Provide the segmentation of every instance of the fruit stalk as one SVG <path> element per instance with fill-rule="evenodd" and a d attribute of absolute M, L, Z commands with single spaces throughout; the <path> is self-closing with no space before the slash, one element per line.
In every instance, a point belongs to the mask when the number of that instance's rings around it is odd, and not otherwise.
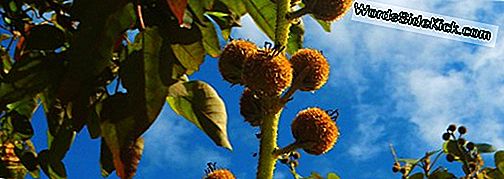
<path fill-rule="evenodd" d="M 263 119 L 263 122 L 261 126 L 261 133 L 259 161 L 257 175 L 257 179 L 272 179 L 275 166 L 277 158 L 272 152 L 277 148 L 278 126 L 279 120 L 282 110 L 283 109 L 279 109 L 279 110 L 271 114 L 266 115 Z M 276 11 L 277 15 L 276 19 L 275 36 L 275 47 L 285 47 L 287 43 L 289 30 L 290 22 L 287 18 L 287 15 L 289 11 L 290 0 L 277 0 L 276 3 L 277 7 Z"/>
<path fill-rule="evenodd" d="M 267 115 L 263 118 L 263 122 L 261 128 L 260 154 L 259 158 L 259 162 L 257 174 L 257 179 L 272 179 L 274 170 L 277 159 L 273 152 L 277 147 L 277 142 L 278 126 L 279 120 L 282 110 L 280 110 L 276 113 Z"/>

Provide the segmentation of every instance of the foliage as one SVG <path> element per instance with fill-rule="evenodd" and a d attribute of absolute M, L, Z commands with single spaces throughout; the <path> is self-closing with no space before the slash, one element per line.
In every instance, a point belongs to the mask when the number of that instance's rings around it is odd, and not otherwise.
<path fill-rule="evenodd" d="M 393 172 L 400 172 L 403 178 L 416 179 L 421 179 L 425 178 L 430 179 L 449 179 L 456 178 L 471 179 L 475 178 L 480 179 L 499 179 L 504 177 L 504 156 L 504 151 L 497 151 L 492 145 L 483 143 L 474 143 L 465 139 L 464 136 L 467 132 L 466 127 L 462 126 L 457 127 L 452 123 L 442 137 L 445 141 L 443 144 L 441 149 L 426 153 L 424 156 L 418 159 L 414 159 L 398 158 L 394 149 L 391 144 L 392 153 L 394 156 L 394 163 L 392 168 Z M 438 160 L 443 155 L 445 156 L 447 161 L 451 163 L 456 162 L 460 163 L 461 165 L 464 176 L 456 177 L 453 171 L 449 171 L 446 167 L 441 166 L 435 167 Z M 494 159 L 496 168 L 486 167 L 482 158 L 481 154 L 490 154 L 494 152 Z M 435 156 L 434 160 L 431 160 L 432 156 Z M 459 135 L 455 135 L 458 131 Z"/>
<path fill-rule="evenodd" d="M 114 171 L 122 178 L 131 178 L 134 174 L 143 150 L 143 141 L 140 137 L 157 118 L 165 102 L 177 113 L 198 127 L 218 145 L 231 150 L 232 146 L 227 134 L 227 114 L 225 105 L 217 92 L 211 85 L 199 80 L 189 80 L 188 76 L 198 70 L 206 55 L 217 58 L 220 54 L 219 30 L 225 41 L 229 39 L 232 28 L 240 27 L 240 17 L 249 14 L 257 25 L 268 37 L 278 43 L 282 33 L 288 32 L 285 43 L 275 45 L 286 47 L 291 54 L 302 48 L 304 29 L 301 18 L 287 19 L 287 14 L 296 6 L 303 7 L 303 3 L 297 4 L 288 1 L 252 0 L 140 0 L 136 1 L 118 0 L 75 0 L 71 1 L 59 0 L 42 1 L 26 0 L 5 0 L 0 3 L 0 12 L 3 19 L 2 28 L 10 34 L 2 34 L 0 39 L 8 44 L 0 49 L 1 60 L 0 67 L 0 143 L 4 148 L 14 145 L 15 156 L 12 162 L 2 161 L 0 177 L 23 176 L 27 173 L 38 178 L 40 169 L 51 178 L 66 178 L 67 174 L 63 160 L 76 135 L 86 126 L 92 139 L 101 138 L 100 164 L 103 177 Z M 34 110 L 43 107 L 47 121 L 48 148 L 37 153 L 30 140 L 33 135 L 31 120 Z M 330 22 L 318 21 L 325 30 L 329 31 Z M 295 89 L 284 95 L 281 101 L 289 99 Z M 114 91 L 107 90 L 113 81 L 117 84 Z M 339 178 L 334 174 L 330 173 L 327 178 Z M 281 14 L 278 7 L 288 7 Z M 321 178 L 317 173 L 307 178 Z M 125 93 L 117 91 L 122 84 Z M 133 41 L 128 40 L 130 36 L 135 36 Z"/>

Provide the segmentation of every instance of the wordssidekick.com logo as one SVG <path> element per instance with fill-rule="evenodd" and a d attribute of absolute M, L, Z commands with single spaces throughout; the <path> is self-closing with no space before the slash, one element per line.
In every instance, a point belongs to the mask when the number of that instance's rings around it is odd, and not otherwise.
<path fill-rule="evenodd" d="M 355 1 L 353 7 L 352 20 L 393 28 L 444 38 L 482 45 L 490 47 L 494 47 L 496 43 L 496 39 L 498 30 L 498 26 L 442 15 L 411 9 L 385 4 L 368 1 Z"/>

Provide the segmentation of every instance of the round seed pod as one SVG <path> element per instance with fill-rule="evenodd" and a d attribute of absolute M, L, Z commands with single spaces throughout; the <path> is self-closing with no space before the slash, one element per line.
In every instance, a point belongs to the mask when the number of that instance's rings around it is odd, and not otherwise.
<path fill-rule="evenodd" d="M 263 95 L 268 96 L 276 96 L 281 94 L 286 88 L 290 86 L 292 81 L 293 75 L 293 70 L 291 65 L 283 53 L 276 53 L 266 49 L 264 50 L 260 50 L 250 56 L 245 62 L 242 77 L 242 81 L 245 86 Z"/>
<path fill-rule="evenodd" d="M 305 91 L 312 91 L 320 89 L 327 81 L 329 77 L 329 73 L 330 69 L 329 65 L 325 57 L 318 50 L 310 49 L 300 49 L 292 56 L 291 61 L 294 71 L 294 79 L 301 74 L 305 68 L 309 67 L 310 69 L 302 81 L 302 85 L 300 90 Z"/>
<path fill-rule="evenodd" d="M 334 21 L 339 19 L 350 9 L 352 2 L 352 0 L 303 0 L 303 1 L 306 5 L 306 7 L 311 7 L 311 12 L 314 16 L 317 19 L 325 21 Z"/>
<path fill-rule="evenodd" d="M 335 123 L 327 113 L 327 112 L 319 108 L 308 108 L 308 109 L 300 111 L 292 122 L 291 127 L 292 133 L 297 143 L 303 144 L 306 143 L 311 145 L 303 145 L 303 150 L 309 154 L 318 155 L 322 154 L 328 151 L 333 147 L 337 140 L 340 134 L 338 128 Z"/>
<path fill-rule="evenodd" d="M 242 84 L 241 79 L 243 68 L 244 61 L 253 53 L 257 52 L 257 46 L 251 42 L 244 40 L 233 40 L 227 44 L 224 49 L 219 60 L 219 70 L 223 78 L 227 81 L 233 84 Z"/>
<path fill-rule="evenodd" d="M 205 179 L 233 179 L 237 178 L 232 174 L 232 172 L 226 169 L 219 169 L 211 172 L 207 175 L 206 175 Z"/>
<path fill-rule="evenodd" d="M 261 120 L 264 115 L 265 111 L 264 107 L 259 97 L 255 95 L 253 91 L 247 88 L 243 91 L 243 93 L 240 99 L 240 114 L 244 117 L 246 122 L 248 122 L 253 126 L 260 126 L 262 122 Z"/>

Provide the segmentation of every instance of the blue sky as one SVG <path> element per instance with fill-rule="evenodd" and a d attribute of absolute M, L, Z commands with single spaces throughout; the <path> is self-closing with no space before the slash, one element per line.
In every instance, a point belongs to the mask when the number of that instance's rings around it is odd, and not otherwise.
<path fill-rule="evenodd" d="M 311 156 L 303 152 L 298 172 L 306 177 L 312 171 L 323 173 L 336 172 L 343 178 L 400 178 L 390 171 L 393 161 L 388 147 L 389 143 L 394 144 L 400 157 L 421 157 L 424 152 L 439 148 L 442 142 L 441 135 L 449 123 L 465 124 L 469 129 L 468 140 L 491 143 L 502 150 L 504 146 L 504 71 L 504 31 L 499 32 L 496 46 L 492 48 L 352 21 L 349 14 L 332 25 L 332 33 L 326 33 L 311 18 L 303 18 L 306 30 L 304 47 L 321 49 L 330 62 L 331 70 L 329 81 L 322 89 L 314 93 L 297 93 L 282 114 L 279 133 L 279 145 L 284 146 L 293 141 L 290 131 L 290 122 L 299 111 L 308 107 L 317 106 L 328 109 L 340 108 L 341 114 L 338 123 L 341 134 L 339 141 L 331 151 L 321 156 Z M 152 127 L 145 134 L 145 149 L 136 178 L 202 178 L 207 161 L 215 161 L 221 167 L 229 168 L 240 178 L 255 178 L 257 158 L 251 155 L 258 150 L 258 142 L 254 134 L 259 130 L 249 126 L 239 114 L 238 101 L 243 88 L 239 86 L 232 87 L 221 79 L 217 66 L 218 59 L 207 58 L 199 71 L 189 78 L 203 80 L 215 87 L 227 105 L 229 136 L 234 148 L 232 152 L 215 146 L 207 136 L 194 126 L 174 113 L 166 106 Z M 438 0 L 420 1 L 376 1 L 403 7 L 461 18 L 500 26 L 504 25 L 504 2 L 492 1 L 448 1 Z M 70 178 L 101 178 L 99 167 L 99 140 L 91 140 L 85 128 L 77 137 L 71 149 L 64 160 Z M 249 39 L 261 45 L 268 40 L 247 15 L 242 20 L 243 27 L 233 31 L 232 37 Z M 33 139 L 38 151 L 47 148 L 45 133 L 46 123 L 40 108 L 33 119 L 36 134 Z M 292 178 L 285 166 L 277 165 L 276 178 Z M 488 155 L 486 164 L 493 165 Z"/>

